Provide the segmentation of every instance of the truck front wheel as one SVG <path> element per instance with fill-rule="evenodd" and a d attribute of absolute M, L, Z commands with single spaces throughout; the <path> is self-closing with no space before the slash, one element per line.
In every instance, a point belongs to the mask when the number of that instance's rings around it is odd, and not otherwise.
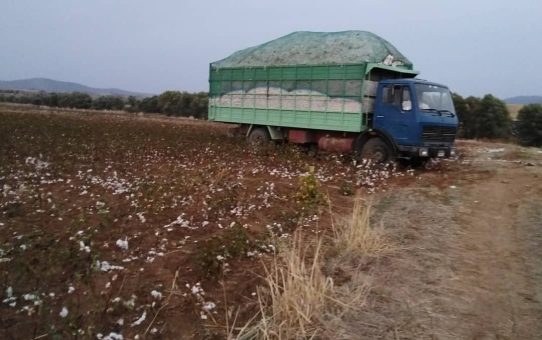
<path fill-rule="evenodd" d="M 267 130 L 267 129 L 260 127 L 256 127 L 258 128 L 253 128 L 248 137 L 248 140 L 249 144 L 254 145 L 262 145 L 268 143 L 271 139 Z"/>
<path fill-rule="evenodd" d="M 394 160 L 395 155 L 392 149 L 385 141 L 378 137 L 375 137 L 368 140 L 363 146 L 361 152 L 361 157 L 367 159 L 371 160 L 378 163 L 386 163 Z"/>

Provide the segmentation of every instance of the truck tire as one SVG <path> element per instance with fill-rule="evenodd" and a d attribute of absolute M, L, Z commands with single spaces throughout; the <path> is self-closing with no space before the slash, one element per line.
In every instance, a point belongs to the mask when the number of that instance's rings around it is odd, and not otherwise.
<path fill-rule="evenodd" d="M 256 127 L 258 128 L 253 128 L 248 137 L 248 140 L 249 144 L 254 145 L 260 145 L 267 144 L 271 139 L 268 132 L 266 128 L 260 127 Z"/>
<path fill-rule="evenodd" d="M 413 168 L 420 168 L 425 167 L 429 159 L 429 158 L 416 157 L 412 157 L 409 161 L 409 165 Z"/>
<path fill-rule="evenodd" d="M 380 163 L 387 163 L 392 161 L 396 158 L 394 152 L 392 149 L 385 141 L 378 137 L 375 137 L 368 140 L 362 147 L 361 154 L 361 158 L 369 159 L 375 162 Z"/>

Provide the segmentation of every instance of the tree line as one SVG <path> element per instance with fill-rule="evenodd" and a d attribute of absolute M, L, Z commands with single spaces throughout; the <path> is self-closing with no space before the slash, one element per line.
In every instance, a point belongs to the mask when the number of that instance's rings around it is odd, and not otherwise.
<path fill-rule="evenodd" d="M 488 139 L 516 139 L 521 143 L 525 145 L 536 146 L 542 146 L 542 104 L 531 104 L 523 106 L 519 112 L 516 121 L 512 121 L 505 103 L 492 95 L 488 94 L 481 98 L 470 96 L 466 98 L 454 93 L 453 98 L 454 104 L 460 124 L 459 135 L 460 138 L 475 139 L 487 138 Z"/>
<path fill-rule="evenodd" d="M 8 91 L 0 92 L 0 102 L 9 102 L 69 108 L 105 110 L 123 110 L 129 112 L 140 112 L 164 114 L 170 116 L 180 116 L 207 119 L 208 94 L 204 92 L 193 93 L 176 91 L 166 91 L 159 95 L 144 98 L 113 96 L 102 96 L 94 97 L 84 93 L 59 93 Z M 505 103 L 492 95 L 488 94 L 481 98 L 470 96 L 465 98 L 458 94 L 453 94 L 453 100 L 460 123 L 460 128 L 458 133 L 460 138 L 478 139 L 482 138 L 493 139 L 517 139 L 524 145 L 542 146 L 542 104 L 537 104 L 526 105 L 520 110 L 516 121 L 512 121 Z"/>
<path fill-rule="evenodd" d="M 194 93 L 175 91 L 166 91 L 159 95 L 142 98 L 138 98 L 133 96 L 127 97 L 109 95 L 99 96 L 92 96 L 88 94 L 75 92 L 71 93 L 58 93 L 11 91 L 7 90 L 0 93 L 0 102 L 7 102 L 38 105 L 53 107 L 84 109 L 107 110 L 123 110 L 129 112 L 138 112 L 164 114 L 171 116 L 182 116 L 187 117 L 191 116 L 195 118 L 203 119 L 207 118 L 207 112 L 208 98 L 207 93 L 203 92 Z"/>

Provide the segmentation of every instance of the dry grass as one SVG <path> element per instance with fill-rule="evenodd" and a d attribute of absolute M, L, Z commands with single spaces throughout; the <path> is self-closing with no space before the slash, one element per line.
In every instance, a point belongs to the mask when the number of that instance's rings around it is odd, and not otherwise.
<path fill-rule="evenodd" d="M 333 243 L 337 252 L 344 254 L 355 254 L 371 256 L 379 256 L 387 254 L 393 251 L 394 247 L 385 236 L 382 224 L 375 228 L 371 224 L 370 218 L 371 216 L 371 204 L 366 202 L 358 196 L 356 196 L 354 205 L 351 216 L 338 218 L 338 223 L 333 223 Z"/>
<path fill-rule="evenodd" d="M 273 267 L 270 269 L 266 268 L 267 275 L 266 280 L 267 286 L 258 290 L 262 317 L 260 321 L 251 332 L 258 334 L 257 338 L 270 339 L 285 339 L 312 338 L 321 331 L 323 317 L 333 305 L 342 303 L 333 297 L 334 286 L 332 279 L 324 275 L 321 270 L 322 264 L 321 252 L 323 243 L 319 240 L 311 247 L 303 247 L 302 233 L 297 233 L 290 245 L 274 258 Z"/>
<path fill-rule="evenodd" d="M 370 224 L 371 207 L 357 196 L 351 216 L 342 219 L 334 226 L 331 242 L 324 244 L 320 238 L 312 245 L 298 232 L 289 245 L 279 254 L 275 256 L 272 269 L 266 269 L 266 280 L 267 286 L 259 289 L 260 319 L 255 326 L 247 328 L 239 335 L 237 339 L 301 339 L 324 338 L 348 338 L 356 335 L 349 334 L 344 325 L 345 316 L 363 307 L 369 292 L 369 277 L 360 271 L 355 259 L 360 259 L 364 256 L 380 256 L 391 252 L 394 248 L 384 235 L 382 228 L 372 228 Z M 347 278 L 342 277 L 339 285 L 334 282 L 334 271 L 339 268 L 344 273 L 348 273 Z"/>

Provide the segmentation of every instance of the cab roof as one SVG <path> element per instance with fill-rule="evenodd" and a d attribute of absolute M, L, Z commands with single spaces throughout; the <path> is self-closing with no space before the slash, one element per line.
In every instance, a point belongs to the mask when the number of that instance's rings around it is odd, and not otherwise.
<path fill-rule="evenodd" d="M 448 88 L 448 86 L 441 84 L 428 81 L 423 79 L 415 78 L 399 78 L 397 79 L 391 79 L 381 80 L 380 82 L 384 84 L 413 84 L 413 83 L 417 84 L 421 84 L 437 86 L 441 87 Z"/>

